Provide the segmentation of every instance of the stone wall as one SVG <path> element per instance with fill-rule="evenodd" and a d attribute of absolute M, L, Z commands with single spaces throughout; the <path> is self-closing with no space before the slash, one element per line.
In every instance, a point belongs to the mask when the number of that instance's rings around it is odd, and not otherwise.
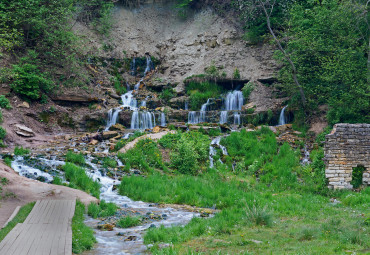
<path fill-rule="evenodd" d="M 325 149 L 325 156 L 326 168 L 325 172 L 329 182 L 329 188 L 340 189 L 351 189 L 353 188 L 350 182 L 352 181 L 352 172 L 354 167 L 360 166 L 364 166 L 365 170 L 363 174 L 363 185 L 370 185 L 370 124 L 336 124 L 331 134 L 326 136 Z"/>

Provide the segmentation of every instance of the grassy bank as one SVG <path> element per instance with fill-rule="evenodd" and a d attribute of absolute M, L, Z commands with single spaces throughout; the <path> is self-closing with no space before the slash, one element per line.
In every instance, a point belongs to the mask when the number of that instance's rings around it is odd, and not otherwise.
<path fill-rule="evenodd" d="M 7 234 L 19 223 L 23 223 L 33 208 L 35 204 L 35 202 L 34 202 L 27 204 L 20 208 L 19 212 L 18 213 L 14 218 L 14 219 L 9 222 L 4 228 L 0 230 L 0 242 L 4 239 Z"/>
<path fill-rule="evenodd" d="M 77 200 L 76 205 L 75 212 L 74 216 L 72 220 L 72 250 L 74 254 L 78 254 L 83 252 L 83 251 L 91 249 L 96 242 L 96 240 L 94 236 L 94 231 L 90 228 L 84 224 L 84 218 L 85 208 L 84 204 Z"/>
<path fill-rule="evenodd" d="M 311 165 L 303 167 L 299 163 L 299 154 L 287 144 L 278 144 L 274 134 L 266 129 L 255 132 L 234 132 L 221 142 L 228 148 L 229 156 L 218 155 L 225 164 L 216 164 L 214 168 L 202 170 L 208 162 L 200 162 L 197 169 L 188 171 L 185 175 L 173 165 L 169 164 L 171 175 L 166 175 L 154 165 L 146 177 L 134 176 L 124 178 L 119 189 L 120 194 L 139 200 L 158 203 L 173 203 L 186 204 L 204 207 L 214 207 L 222 211 L 212 218 L 204 219 L 194 218 L 186 227 L 157 228 L 148 230 L 144 239 L 146 244 L 154 243 L 153 254 L 185 254 L 190 253 L 223 254 L 341 254 L 349 251 L 359 253 L 370 248 L 370 188 L 366 188 L 359 192 L 347 191 L 331 191 L 326 188 L 322 173 L 323 167 L 320 150 L 311 154 Z M 172 135 L 160 140 L 157 146 L 161 147 L 172 148 L 172 155 L 176 155 L 176 149 L 189 141 Z M 173 248 L 162 250 L 155 248 L 161 242 L 174 244 Z M 196 151 L 202 142 L 193 142 L 191 148 Z M 341 202 L 333 203 L 334 199 Z M 135 152 L 135 147 L 130 153 Z"/>

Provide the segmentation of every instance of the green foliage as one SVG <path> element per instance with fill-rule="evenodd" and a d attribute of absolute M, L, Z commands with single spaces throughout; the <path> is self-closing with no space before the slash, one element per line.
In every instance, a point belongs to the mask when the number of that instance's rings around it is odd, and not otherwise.
<path fill-rule="evenodd" d="M 213 78 L 215 79 L 220 77 L 219 69 L 216 67 L 214 63 L 211 64 L 211 65 L 205 68 L 205 72 L 206 76 L 210 77 L 208 78 Z"/>
<path fill-rule="evenodd" d="M 12 159 L 10 157 L 6 157 L 4 158 L 3 159 L 4 163 L 8 166 L 11 167 Z"/>
<path fill-rule="evenodd" d="M 55 178 L 54 176 L 52 183 L 56 185 L 63 185 L 63 182 L 61 178 L 56 176 Z"/>
<path fill-rule="evenodd" d="M 140 225 L 140 221 L 141 222 L 139 217 L 126 216 L 121 218 L 120 218 L 116 225 L 117 227 L 122 228 L 128 228 Z"/>
<path fill-rule="evenodd" d="M 173 151 L 171 154 L 171 166 L 176 169 L 181 173 L 186 174 L 190 174 L 194 175 L 198 173 L 200 169 L 205 169 L 207 164 L 209 147 L 209 137 L 198 132 L 190 132 L 186 133 L 181 133 L 180 137 L 177 141 L 173 146 Z"/>
<path fill-rule="evenodd" d="M 255 204 L 251 205 L 248 205 L 247 203 L 246 210 L 246 218 L 247 220 L 255 225 L 264 225 L 269 227 L 271 226 L 273 221 L 271 212 L 268 211 L 267 206 L 261 207 L 260 206 Z"/>
<path fill-rule="evenodd" d="M 26 155 L 30 153 L 30 150 L 25 148 L 16 146 L 14 149 L 14 154 L 16 155 L 23 156 L 21 155 Z"/>
<path fill-rule="evenodd" d="M 99 205 L 93 202 L 89 204 L 88 209 L 88 215 L 95 219 L 99 217 L 106 217 L 115 215 L 116 211 L 117 211 L 118 207 L 116 204 L 112 203 L 106 203 L 105 200 L 101 200 Z"/>
<path fill-rule="evenodd" d="M 104 157 L 103 160 L 103 167 L 108 168 L 108 167 L 113 168 L 117 167 L 117 163 L 116 160 L 109 157 Z"/>
<path fill-rule="evenodd" d="M 190 97 L 189 102 L 190 100 L 190 106 L 192 110 L 198 110 L 200 109 L 202 104 L 206 103 L 209 98 L 216 98 L 220 96 L 224 91 L 224 89 L 220 86 L 214 83 L 206 82 L 200 82 L 202 83 L 194 82 L 190 82 L 189 84 L 188 82 L 186 89 L 187 93 Z"/>
<path fill-rule="evenodd" d="M 35 51 L 29 51 L 27 56 L 20 59 L 20 63 L 16 65 L 13 65 L 12 74 L 12 80 L 11 87 L 14 92 L 30 100 L 38 100 L 41 98 L 42 92 L 49 92 L 53 85 L 53 82 L 47 78 L 45 74 L 41 72 L 38 66 L 39 65 L 38 56 Z"/>
<path fill-rule="evenodd" d="M 9 101 L 4 95 L 0 95 L 0 108 L 6 109 L 10 109 L 12 108 Z"/>
<path fill-rule="evenodd" d="M 126 93 L 127 91 L 127 89 L 125 85 L 121 83 L 123 82 L 121 81 L 116 77 L 114 77 L 114 81 L 113 83 L 115 90 L 118 95 L 122 95 Z"/>
<path fill-rule="evenodd" d="M 70 162 L 78 165 L 84 165 L 86 164 L 84 156 L 82 153 L 78 153 L 78 154 L 71 151 L 68 151 L 66 155 L 66 159 L 65 157 L 66 162 Z"/>
<path fill-rule="evenodd" d="M 75 212 L 74 216 L 72 220 L 72 252 L 75 254 L 79 254 L 86 250 L 89 250 L 93 248 L 93 246 L 96 242 L 96 240 L 94 236 L 94 231 L 90 228 L 84 224 L 84 216 L 85 208 L 84 204 L 77 200 L 76 203 Z"/>
<path fill-rule="evenodd" d="M 148 172 L 152 171 L 154 168 L 163 169 L 164 166 L 162 161 L 162 157 L 160 152 L 156 143 L 150 139 L 141 139 L 136 143 L 135 147 L 129 150 L 123 154 L 118 152 L 118 157 L 126 167 L 131 167 Z"/>
<path fill-rule="evenodd" d="M 122 139 L 120 140 L 115 144 L 114 151 L 117 151 L 124 147 L 126 144 L 141 136 L 145 134 L 144 132 L 139 131 L 135 131 L 134 135 L 131 136 L 127 139 Z"/>
<path fill-rule="evenodd" d="M 35 204 L 35 202 L 31 202 L 31 203 L 25 205 L 21 207 L 18 213 L 5 227 L 0 230 L 0 242 L 4 239 L 7 234 L 19 223 L 23 223 L 33 208 Z"/>
<path fill-rule="evenodd" d="M 167 102 L 172 98 L 175 96 L 174 90 L 171 88 L 167 88 L 163 90 L 159 96 L 159 98 L 160 98 Z"/>
<path fill-rule="evenodd" d="M 86 175 L 85 169 L 75 165 L 72 163 L 67 162 L 62 168 L 65 173 L 65 177 L 68 182 L 69 180 L 69 187 L 79 189 L 91 194 L 92 195 L 97 198 L 99 198 L 100 194 L 100 186 L 99 182 L 95 181 L 90 177 Z"/>
<path fill-rule="evenodd" d="M 292 60 L 296 66 L 299 80 L 305 91 L 309 109 L 316 109 L 318 105 L 329 104 L 329 111 L 327 117 L 330 125 L 340 122 L 352 123 L 363 122 L 370 122 L 370 117 L 368 113 L 370 108 L 370 93 L 368 83 L 368 72 L 367 63 L 369 30 L 367 23 L 367 17 L 364 4 L 351 1 L 328 0 L 319 5 L 316 1 L 306 2 L 296 2 L 289 12 L 289 19 L 286 24 L 291 28 L 284 33 L 285 38 L 290 38 L 286 45 L 287 52 L 291 54 Z M 290 95 L 297 96 L 297 91 L 291 76 L 291 66 L 285 61 L 285 65 L 280 72 L 280 78 L 284 81 L 286 90 Z M 278 58 L 283 59 L 282 54 L 278 53 Z"/>
<path fill-rule="evenodd" d="M 233 78 L 236 79 L 240 79 L 241 78 L 240 74 L 240 70 L 239 72 L 238 68 L 235 68 L 233 75 Z"/>
<path fill-rule="evenodd" d="M 353 186 L 353 188 L 359 188 L 362 184 L 363 179 L 362 181 L 363 174 L 365 171 L 366 170 L 364 166 L 358 166 L 354 168 L 353 167 L 352 175 L 352 179 L 351 183 Z"/>
<path fill-rule="evenodd" d="M 255 84 L 253 82 L 250 82 L 246 83 L 242 89 L 243 97 L 244 95 L 245 100 L 248 100 L 251 93 L 254 89 L 255 88 Z"/>
<path fill-rule="evenodd" d="M 0 123 L 4 122 L 3 121 L 3 116 L 1 108 L 0 110 Z"/>
<path fill-rule="evenodd" d="M 6 130 L 2 127 L 0 127 L 0 140 L 3 140 L 5 138 L 6 134 Z"/>

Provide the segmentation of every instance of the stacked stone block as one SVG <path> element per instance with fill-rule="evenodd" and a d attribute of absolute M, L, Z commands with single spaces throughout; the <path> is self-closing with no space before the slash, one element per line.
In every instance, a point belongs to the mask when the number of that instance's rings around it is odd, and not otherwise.
<path fill-rule="evenodd" d="M 331 134 L 326 136 L 325 148 L 325 158 L 326 168 L 325 173 L 329 183 L 329 188 L 340 189 L 352 189 L 353 187 L 350 183 L 352 180 L 352 172 L 354 167 L 360 166 L 364 166 L 365 170 L 363 174 L 363 185 L 370 185 L 370 124 L 345 124 L 341 123 L 335 125 Z"/>

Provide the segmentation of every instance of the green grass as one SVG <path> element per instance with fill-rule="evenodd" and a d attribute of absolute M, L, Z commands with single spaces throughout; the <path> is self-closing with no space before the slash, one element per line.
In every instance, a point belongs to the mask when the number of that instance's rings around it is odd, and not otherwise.
<path fill-rule="evenodd" d="M 65 173 L 65 177 L 68 182 L 69 180 L 69 187 L 79 189 L 84 191 L 94 196 L 94 197 L 99 198 L 100 194 L 100 186 L 99 182 L 95 181 L 90 177 L 86 174 L 85 169 L 76 165 L 72 163 L 67 162 L 62 168 Z"/>
<path fill-rule="evenodd" d="M 116 160 L 108 157 L 104 157 L 103 160 L 103 167 L 107 168 L 110 167 L 108 168 L 113 168 L 117 167 L 117 163 Z"/>
<path fill-rule="evenodd" d="M 30 153 L 30 150 L 28 149 L 24 149 L 26 148 L 16 146 L 14 149 L 14 154 L 19 156 L 26 155 Z"/>
<path fill-rule="evenodd" d="M 4 239 L 7 234 L 19 223 L 23 223 L 33 208 L 35 204 L 35 202 L 34 202 L 27 204 L 20 208 L 19 212 L 18 213 L 14 218 L 14 219 L 9 222 L 4 228 L 0 230 L 0 242 Z"/>
<path fill-rule="evenodd" d="M 135 131 L 134 135 L 131 136 L 127 139 L 122 139 L 117 142 L 114 148 L 114 151 L 118 151 L 122 148 L 128 143 L 132 141 L 138 137 L 139 137 L 145 134 L 145 132 L 137 131 Z"/>
<path fill-rule="evenodd" d="M 85 161 L 84 155 L 81 153 L 73 153 L 72 151 L 68 151 L 66 155 L 66 162 L 70 162 L 78 165 L 85 165 L 86 162 Z"/>
<path fill-rule="evenodd" d="M 216 98 L 220 96 L 221 94 L 225 92 L 223 88 L 223 87 L 220 86 L 214 83 L 206 82 L 191 82 L 187 84 L 186 89 L 187 93 L 190 97 L 190 106 L 191 110 L 198 111 L 200 110 L 202 104 L 206 103 L 209 98 Z"/>
<path fill-rule="evenodd" d="M 99 205 L 93 202 L 89 204 L 88 209 L 88 215 L 95 219 L 95 218 L 102 217 L 112 216 L 115 215 L 116 211 L 117 211 L 118 207 L 116 204 L 112 203 L 106 203 L 105 200 L 101 200 Z"/>
<path fill-rule="evenodd" d="M 213 207 L 222 210 L 213 217 L 205 219 L 194 218 L 184 227 L 177 226 L 169 228 L 161 227 L 148 230 L 144 238 L 145 244 L 174 243 L 174 248 L 162 250 L 157 249 L 155 244 L 152 250 L 153 254 L 185 254 L 195 251 L 207 254 L 325 254 L 341 254 L 348 250 L 354 252 L 370 248 L 370 187 L 359 192 L 345 191 L 328 191 L 323 180 L 322 150 L 314 151 L 311 156 L 312 163 L 305 167 L 299 165 L 299 154 L 290 148 L 288 144 L 278 144 L 275 135 L 265 127 L 256 132 L 234 132 L 222 141 L 229 151 L 229 156 L 221 157 L 225 164 L 216 164 L 214 168 L 201 172 L 196 176 L 174 172 L 170 176 L 154 169 L 147 177 L 133 176 L 123 178 L 118 192 L 133 199 L 157 203 L 187 204 L 202 207 Z M 157 141 L 159 145 L 174 152 L 183 135 L 178 134 L 168 135 Z M 335 205 L 330 202 L 332 196 L 343 202 Z M 231 170 L 234 162 L 236 171 Z M 258 245 L 255 240 L 261 241 Z"/>
<path fill-rule="evenodd" d="M 138 226 L 140 223 L 141 222 L 139 217 L 125 216 L 127 217 L 124 217 L 120 218 L 116 225 L 117 227 L 122 228 L 128 228 L 136 226 Z"/>
<path fill-rule="evenodd" d="M 75 213 L 73 218 L 72 221 L 72 249 L 73 253 L 77 254 L 81 253 L 86 250 L 90 250 L 96 242 L 96 240 L 94 236 L 94 231 L 90 228 L 84 224 L 84 216 L 85 208 L 84 204 L 79 201 L 76 201 Z"/>

